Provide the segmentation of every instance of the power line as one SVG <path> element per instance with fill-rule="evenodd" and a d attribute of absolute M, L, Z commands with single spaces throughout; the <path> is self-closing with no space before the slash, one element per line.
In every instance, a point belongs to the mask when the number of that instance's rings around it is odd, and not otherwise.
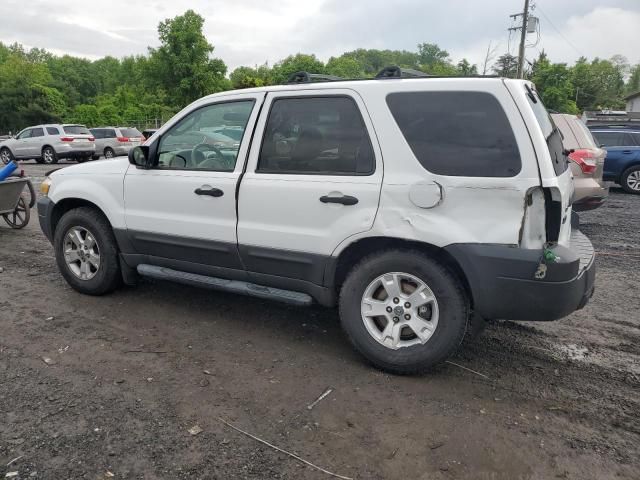
<path fill-rule="evenodd" d="M 544 17 L 552 27 L 568 45 L 569 45 L 581 56 L 585 56 L 572 42 L 567 39 L 564 35 L 553 23 L 545 13 L 539 5 L 536 5 L 537 8 Z"/>

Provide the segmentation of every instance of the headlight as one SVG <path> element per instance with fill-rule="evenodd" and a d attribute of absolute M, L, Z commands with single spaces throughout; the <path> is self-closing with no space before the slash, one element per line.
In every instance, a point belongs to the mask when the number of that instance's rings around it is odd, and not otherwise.
<path fill-rule="evenodd" d="M 43 196 L 47 196 L 52 182 L 50 178 L 46 177 L 40 186 L 40 192 Z"/>

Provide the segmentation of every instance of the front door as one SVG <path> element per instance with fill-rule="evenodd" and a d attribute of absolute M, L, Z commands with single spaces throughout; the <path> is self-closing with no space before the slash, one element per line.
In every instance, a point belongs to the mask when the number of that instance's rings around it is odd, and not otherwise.
<path fill-rule="evenodd" d="M 150 169 L 130 167 L 125 178 L 124 191 L 127 234 L 136 253 L 147 255 L 150 262 L 165 265 L 169 259 L 177 268 L 185 271 L 201 271 L 203 266 L 237 270 L 242 270 L 237 248 L 236 225 L 236 190 L 248 149 L 253 128 L 264 94 L 246 94 L 219 97 L 192 107 L 189 111 L 162 130 L 150 147 L 150 154 L 154 157 L 154 166 Z M 237 140 L 218 132 L 224 129 L 230 129 L 238 133 Z"/>
<path fill-rule="evenodd" d="M 16 141 L 13 154 L 17 158 L 23 158 L 28 155 L 29 143 L 32 133 L 33 129 L 29 128 L 22 131 L 16 137 Z"/>
<path fill-rule="evenodd" d="M 262 139 L 253 143 L 246 172 L 240 186 L 238 205 L 238 241 L 243 263 L 256 282 L 260 282 L 260 274 L 322 284 L 326 262 L 338 245 L 348 237 L 371 229 L 377 212 L 383 172 L 382 160 L 370 120 L 359 96 L 351 90 L 333 89 L 320 91 L 306 90 L 268 93 L 255 136 Z"/>
<path fill-rule="evenodd" d="M 37 128 L 33 128 L 32 131 L 31 136 L 26 143 L 26 147 L 25 154 L 32 158 L 40 157 L 42 149 L 44 145 L 45 141 L 45 135 L 44 130 L 41 126 Z"/>

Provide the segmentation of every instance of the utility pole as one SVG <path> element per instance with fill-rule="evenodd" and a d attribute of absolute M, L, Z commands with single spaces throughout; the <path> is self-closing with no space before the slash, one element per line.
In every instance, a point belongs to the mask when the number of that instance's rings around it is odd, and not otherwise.
<path fill-rule="evenodd" d="M 522 23 L 520 27 L 513 27 L 508 30 L 512 31 L 520 30 L 521 35 L 520 39 L 518 61 L 517 74 L 517 78 L 524 78 L 525 45 L 527 30 L 527 26 L 529 15 L 529 8 L 530 0 L 525 0 L 524 5 L 524 9 L 522 13 L 510 15 L 511 18 L 514 19 L 521 16 L 522 18 Z"/>

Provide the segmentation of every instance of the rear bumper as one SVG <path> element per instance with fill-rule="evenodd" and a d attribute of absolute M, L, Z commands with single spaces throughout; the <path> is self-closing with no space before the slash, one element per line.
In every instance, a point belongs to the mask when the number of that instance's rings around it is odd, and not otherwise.
<path fill-rule="evenodd" d="M 473 299 L 474 311 L 484 318 L 497 319 L 537 321 L 547 321 L 559 319 L 585 306 L 594 292 L 595 274 L 595 259 L 593 247 L 589 239 L 578 230 L 574 230 L 571 239 L 571 247 L 556 246 L 552 248 L 557 258 L 556 262 L 547 264 L 546 276 L 542 279 L 535 279 L 543 250 L 529 250 L 499 245 L 473 244 L 456 244 L 445 248 L 457 260 L 466 275 Z"/>

